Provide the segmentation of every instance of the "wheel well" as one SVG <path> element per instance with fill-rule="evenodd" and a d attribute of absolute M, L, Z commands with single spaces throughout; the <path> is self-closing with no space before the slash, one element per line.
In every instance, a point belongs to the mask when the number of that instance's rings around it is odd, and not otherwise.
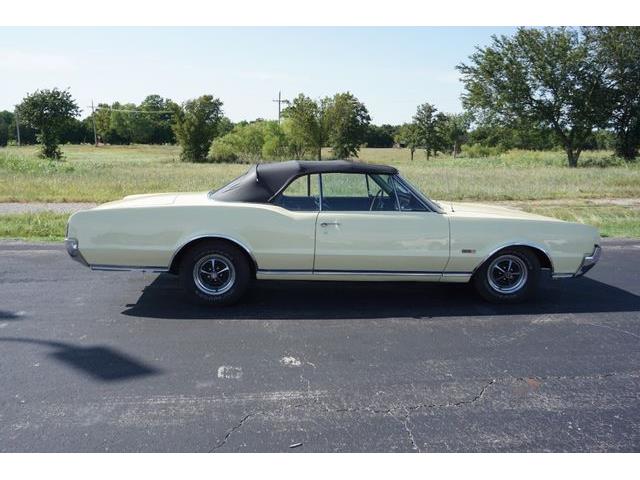
<path fill-rule="evenodd" d="M 553 270 L 553 265 L 551 260 L 547 253 L 539 248 L 528 245 L 507 245 L 494 252 L 488 257 L 483 260 L 476 268 L 476 270 L 480 268 L 488 259 L 492 257 L 496 254 L 504 250 L 509 248 L 513 249 L 515 248 L 529 251 L 536 255 L 537 258 L 542 269 L 548 269 Z"/>
<path fill-rule="evenodd" d="M 249 253 L 245 247 L 234 241 L 226 238 L 211 236 L 209 237 L 204 237 L 193 240 L 182 246 L 174 256 L 170 265 L 169 272 L 173 274 L 178 274 L 181 261 L 187 251 L 201 244 L 214 241 L 234 246 L 241 252 L 249 264 L 253 274 L 255 276 L 257 269 L 257 265 L 253 257 Z"/>

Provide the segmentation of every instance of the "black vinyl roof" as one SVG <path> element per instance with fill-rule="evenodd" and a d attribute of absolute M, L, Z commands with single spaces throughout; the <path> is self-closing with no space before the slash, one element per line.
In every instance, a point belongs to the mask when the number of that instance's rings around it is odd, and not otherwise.
<path fill-rule="evenodd" d="M 245 174 L 212 194 L 211 198 L 224 201 L 253 202 L 267 202 L 278 193 L 294 179 L 302 175 L 322 173 L 351 173 L 396 175 L 398 171 L 394 167 L 370 164 L 345 160 L 329 160 L 327 161 L 290 161 L 255 165 Z"/>

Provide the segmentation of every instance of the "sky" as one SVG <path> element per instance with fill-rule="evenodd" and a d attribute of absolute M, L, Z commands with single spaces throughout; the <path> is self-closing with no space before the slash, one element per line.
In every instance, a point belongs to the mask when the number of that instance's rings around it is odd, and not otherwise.
<path fill-rule="evenodd" d="M 452 113 L 461 111 L 460 96 L 463 90 L 455 66 L 468 58 L 476 46 L 486 46 L 494 34 L 509 34 L 516 29 L 501 27 L 402 27 L 394 28 L 364 27 L 350 28 L 220 27 L 198 28 L 193 27 L 43 28 L 0 27 L 0 110 L 11 110 L 28 93 L 45 88 L 68 88 L 86 115 L 92 103 L 141 102 L 147 94 L 158 94 L 178 102 L 210 93 L 222 100 L 224 112 L 233 122 L 258 118 L 277 119 L 277 103 L 273 102 L 280 90 L 284 99 L 290 99 L 301 93 L 318 98 L 349 90 L 366 105 L 375 124 L 399 124 L 410 120 L 418 104 L 430 102 L 443 112 Z"/>

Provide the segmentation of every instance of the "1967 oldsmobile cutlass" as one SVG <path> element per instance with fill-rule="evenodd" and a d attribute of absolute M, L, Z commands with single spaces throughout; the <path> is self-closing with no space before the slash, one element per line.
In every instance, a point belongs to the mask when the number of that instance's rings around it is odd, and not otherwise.
<path fill-rule="evenodd" d="M 72 258 L 95 270 L 139 270 L 177 274 L 188 298 L 217 306 L 239 301 L 252 279 L 471 282 L 485 299 L 495 302 L 519 302 L 533 295 L 542 268 L 549 270 L 554 279 L 581 276 L 600 259 L 599 234 L 595 228 L 500 207 L 468 203 L 439 204 L 420 193 L 392 167 L 338 160 L 334 161 L 293 161 L 252 166 L 247 173 L 220 189 L 212 192 L 133 195 L 72 215 L 67 226 L 66 247 Z"/>

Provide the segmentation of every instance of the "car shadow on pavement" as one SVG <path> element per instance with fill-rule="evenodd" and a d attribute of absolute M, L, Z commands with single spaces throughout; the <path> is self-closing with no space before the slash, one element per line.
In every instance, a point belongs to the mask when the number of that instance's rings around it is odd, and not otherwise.
<path fill-rule="evenodd" d="M 0 342 L 22 343 L 40 345 L 54 349 L 48 355 L 58 361 L 98 380 L 106 382 L 118 381 L 161 373 L 158 369 L 153 368 L 130 356 L 106 346 L 76 346 L 69 343 L 19 337 L 0 337 Z"/>
<path fill-rule="evenodd" d="M 175 277 L 162 273 L 146 288 L 136 303 L 128 305 L 122 313 L 129 316 L 168 319 L 364 319 L 403 317 L 408 318 L 541 314 L 631 311 L 640 311 L 640 296 L 587 277 L 555 282 L 549 278 L 542 279 L 539 292 L 535 299 L 519 305 L 494 305 L 481 300 L 469 284 L 354 282 L 302 282 L 268 281 L 257 282 L 239 304 L 228 307 L 199 306 L 187 303 Z"/>

